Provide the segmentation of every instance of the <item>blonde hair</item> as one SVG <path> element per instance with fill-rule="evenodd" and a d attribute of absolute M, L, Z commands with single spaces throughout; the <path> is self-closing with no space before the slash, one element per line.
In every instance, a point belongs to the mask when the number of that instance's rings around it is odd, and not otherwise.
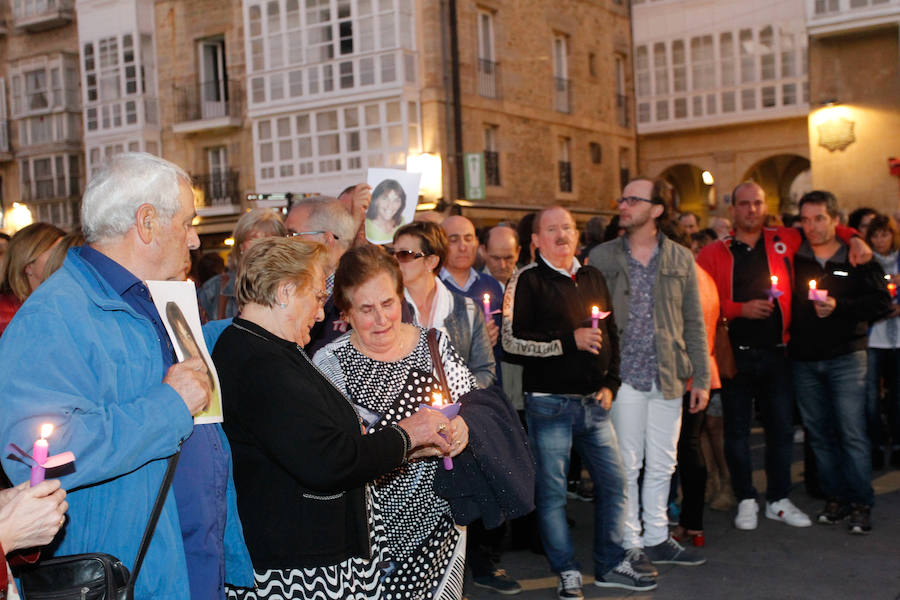
<path fill-rule="evenodd" d="M 268 235 L 264 237 L 283 237 L 287 234 L 280 214 L 270 208 L 255 208 L 243 214 L 237 222 L 233 231 L 234 245 L 229 256 L 228 263 L 233 268 L 237 268 L 240 263 L 242 252 L 241 246 L 254 231 L 259 231 Z"/>
<path fill-rule="evenodd" d="M 27 226 L 16 233 L 10 240 L 8 248 L 3 257 L 2 278 L 0 285 L 0 293 L 12 294 L 23 303 L 32 292 L 25 270 L 32 263 L 44 252 L 51 248 L 56 241 L 65 235 L 65 231 L 49 223 L 38 222 Z M 37 275 L 43 277 L 43 272 Z"/>
<path fill-rule="evenodd" d="M 286 282 L 291 283 L 300 288 L 311 285 L 314 272 L 317 267 L 324 272 L 328 259 L 327 249 L 323 244 L 291 238 L 270 237 L 260 239 L 252 244 L 242 258 L 235 284 L 235 297 L 239 307 L 252 303 L 267 307 L 276 305 L 278 286 Z"/>

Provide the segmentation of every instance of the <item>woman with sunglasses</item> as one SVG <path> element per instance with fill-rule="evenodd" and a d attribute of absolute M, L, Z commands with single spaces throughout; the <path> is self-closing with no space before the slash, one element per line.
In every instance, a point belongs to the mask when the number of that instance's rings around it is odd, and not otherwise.
<path fill-rule="evenodd" d="M 449 243 L 445 233 L 438 225 L 428 222 L 415 222 L 402 227 L 395 232 L 392 251 L 399 264 L 405 290 L 404 297 L 413 308 L 415 323 L 424 328 L 436 328 L 447 333 L 453 346 L 475 377 L 479 388 L 485 388 L 496 383 L 495 363 L 482 311 L 472 300 L 447 289 L 437 276 L 446 257 Z"/>

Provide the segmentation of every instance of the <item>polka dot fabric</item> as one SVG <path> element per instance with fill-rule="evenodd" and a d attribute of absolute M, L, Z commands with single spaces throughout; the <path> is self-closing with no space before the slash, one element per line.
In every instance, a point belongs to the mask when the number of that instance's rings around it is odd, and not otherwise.
<path fill-rule="evenodd" d="M 433 489 L 434 476 L 440 462 L 434 459 L 412 461 L 375 481 L 389 554 L 395 562 L 395 569 L 383 580 L 382 597 L 399 599 L 460 598 L 462 593 L 460 574 L 464 557 L 464 537 L 454 524 L 447 501 L 435 495 Z M 392 363 L 377 361 L 362 354 L 344 337 L 328 346 L 339 364 L 348 395 L 354 403 L 380 416 L 368 430 L 380 429 L 412 415 L 422 403 L 430 403 L 434 391 L 442 391 L 433 373 L 433 366 L 428 349 L 425 329 L 421 330 L 419 340 L 415 348 L 407 357 Z M 447 341 L 446 336 L 441 336 L 441 349 L 451 397 L 455 400 L 475 387 L 475 380 Z"/>

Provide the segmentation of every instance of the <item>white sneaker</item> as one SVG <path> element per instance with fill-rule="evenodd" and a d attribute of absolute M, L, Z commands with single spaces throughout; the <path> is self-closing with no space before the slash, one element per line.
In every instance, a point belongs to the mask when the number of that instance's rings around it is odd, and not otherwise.
<path fill-rule="evenodd" d="M 784 522 L 789 525 L 795 527 L 808 527 L 812 525 L 810 518 L 793 504 L 787 497 L 775 502 L 766 502 L 766 507 L 765 516 L 770 519 Z"/>
<path fill-rule="evenodd" d="M 758 505 L 755 499 L 745 499 L 739 502 L 737 510 L 737 514 L 734 520 L 734 524 L 737 529 L 744 530 L 753 530 L 757 528 L 758 524 L 758 518 L 757 514 L 759 509 Z"/>

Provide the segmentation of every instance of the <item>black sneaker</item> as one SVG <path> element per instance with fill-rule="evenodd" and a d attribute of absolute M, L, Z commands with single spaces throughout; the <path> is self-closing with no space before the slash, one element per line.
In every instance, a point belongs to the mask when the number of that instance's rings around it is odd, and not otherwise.
<path fill-rule="evenodd" d="M 665 541 L 653 546 L 643 548 L 644 552 L 649 560 L 657 564 L 673 564 L 687 566 L 696 566 L 704 564 L 707 560 L 701 554 L 693 550 L 688 549 L 682 546 L 670 536 Z"/>
<path fill-rule="evenodd" d="M 624 557 L 630 563 L 632 567 L 638 574 L 653 577 L 658 577 L 658 570 L 648 558 L 641 548 L 636 547 L 627 549 Z"/>
<path fill-rule="evenodd" d="M 560 573 L 557 589 L 557 597 L 561 600 L 583 599 L 582 584 L 582 576 L 579 570 L 568 570 Z"/>
<path fill-rule="evenodd" d="M 518 582 L 507 574 L 504 569 L 496 569 L 489 575 L 477 577 L 473 577 L 473 583 L 478 587 L 484 588 L 503 595 L 513 595 L 521 593 L 522 589 Z"/>
<path fill-rule="evenodd" d="M 818 513 L 817 518 L 818 523 L 823 524 L 832 525 L 837 523 L 846 518 L 850 513 L 850 507 L 846 504 L 837 499 L 832 498 L 827 501 L 823 509 Z"/>
<path fill-rule="evenodd" d="M 850 508 L 850 513 L 848 523 L 848 528 L 851 534 L 858 534 L 862 535 L 870 533 L 872 528 L 871 523 L 870 507 L 865 505 L 857 504 L 852 504 Z"/>
<path fill-rule="evenodd" d="M 657 588 L 657 583 L 656 578 L 637 573 L 629 561 L 625 558 L 620 564 L 603 575 L 595 578 L 594 585 L 601 588 L 614 588 L 635 591 L 649 591 Z"/>

